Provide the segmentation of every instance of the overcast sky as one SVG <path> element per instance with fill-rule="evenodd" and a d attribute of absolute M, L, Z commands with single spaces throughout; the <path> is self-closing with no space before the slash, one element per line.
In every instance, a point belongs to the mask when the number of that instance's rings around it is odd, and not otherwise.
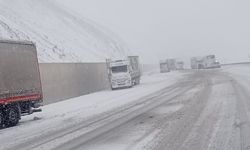
<path fill-rule="evenodd" d="M 139 53 L 144 62 L 159 62 L 157 60 L 172 57 L 185 58 L 210 54 L 216 54 L 221 62 L 233 62 L 250 60 L 249 56 L 250 52 L 250 0 L 58 0 L 68 7 L 88 18 L 104 26 L 115 33 L 125 41 L 131 50 Z"/>

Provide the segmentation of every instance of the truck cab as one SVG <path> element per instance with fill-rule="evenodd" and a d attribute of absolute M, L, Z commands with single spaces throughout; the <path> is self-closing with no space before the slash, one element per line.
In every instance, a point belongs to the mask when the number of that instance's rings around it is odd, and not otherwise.
<path fill-rule="evenodd" d="M 112 90 L 122 88 L 129 88 L 135 85 L 141 84 L 140 83 L 141 73 L 140 69 L 139 58 L 138 56 L 128 56 L 127 59 L 114 60 L 108 59 L 107 58 L 107 62 L 108 74 Z"/>
<path fill-rule="evenodd" d="M 206 67 L 207 69 L 212 68 L 220 68 L 221 67 L 219 62 L 215 60 L 217 59 L 216 58 L 215 55 L 209 55 L 205 57 Z"/>
<path fill-rule="evenodd" d="M 114 89 L 126 87 L 131 87 L 133 86 L 131 74 L 131 68 L 129 62 L 130 61 L 122 60 L 116 60 L 118 61 L 111 62 L 110 65 L 110 72 L 111 88 Z"/>

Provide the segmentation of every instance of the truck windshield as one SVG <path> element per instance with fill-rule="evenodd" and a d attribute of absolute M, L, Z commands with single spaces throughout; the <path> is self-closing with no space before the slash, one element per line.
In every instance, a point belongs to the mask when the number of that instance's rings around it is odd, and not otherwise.
<path fill-rule="evenodd" d="M 112 69 L 112 73 L 125 73 L 129 70 L 128 69 L 127 65 L 123 66 L 118 66 L 110 68 Z"/>

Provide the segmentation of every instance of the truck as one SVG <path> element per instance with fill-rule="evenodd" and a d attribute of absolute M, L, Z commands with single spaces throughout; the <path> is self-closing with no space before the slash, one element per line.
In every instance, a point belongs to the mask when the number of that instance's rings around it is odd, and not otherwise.
<path fill-rule="evenodd" d="M 177 69 L 176 66 L 176 59 L 167 59 L 168 66 L 170 71 L 173 71 Z"/>
<path fill-rule="evenodd" d="M 221 66 L 219 62 L 215 60 L 217 59 L 216 58 L 215 55 L 207 55 L 207 57 L 206 55 L 204 59 L 205 63 L 204 65 L 206 69 L 216 68 L 220 68 Z"/>
<path fill-rule="evenodd" d="M 22 116 L 31 114 L 35 112 L 40 112 L 43 100 L 43 95 L 40 74 L 37 53 L 35 44 L 31 42 L 25 41 L 0 40 L 0 128 L 10 127 L 14 126 L 18 124 Z"/>
<path fill-rule="evenodd" d="M 162 73 L 178 70 L 183 70 L 184 68 L 184 62 L 177 59 L 168 59 L 164 60 L 161 60 L 160 63 L 160 72 Z"/>
<path fill-rule="evenodd" d="M 139 60 L 139 56 L 128 56 L 126 59 L 116 60 L 107 59 L 108 74 L 111 87 L 112 90 L 122 88 L 129 88 L 134 86 L 140 84 L 141 74 L 141 72 Z"/>
<path fill-rule="evenodd" d="M 184 62 L 182 61 L 176 61 L 176 69 L 179 70 L 184 70 Z"/>
<path fill-rule="evenodd" d="M 195 57 L 191 58 L 191 68 L 194 69 L 205 69 L 204 62 L 204 58 L 202 57 Z"/>
<path fill-rule="evenodd" d="M 165 73 L 170 72 L 169 65 L 167 60 L 161 60 L 160 63 L 160 73 Z"/>
<path fill-rule="evenodd" d="M 208 56 L 200 57 L 195 57 L 191 58 L 191 68 L 194 69 L 204 69 L 219 68 L 221 67 L 220 63 L 217 61 L 216 60 L 216 56 L 214 55 L 206 55 Z"/>

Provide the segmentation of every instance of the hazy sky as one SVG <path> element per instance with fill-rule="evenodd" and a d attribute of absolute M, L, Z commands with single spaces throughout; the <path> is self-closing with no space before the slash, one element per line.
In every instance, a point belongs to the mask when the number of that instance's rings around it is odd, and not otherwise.
<path fill-rule="evenodd" d="M 216 54 L 221 62 L 233 62 L 243 60 L 243 61 L 250 60 L 249 56 L 250 52 L 250 0 L 58 0 L 77 12 L 90 19 L 106 27 L 115 33 L 125 41 L 132 51 L 138 52 L 141 56 L 144 62 L 156 62 L 160 59 L 171 57 L 184 58 L 209 54 Z"/>

